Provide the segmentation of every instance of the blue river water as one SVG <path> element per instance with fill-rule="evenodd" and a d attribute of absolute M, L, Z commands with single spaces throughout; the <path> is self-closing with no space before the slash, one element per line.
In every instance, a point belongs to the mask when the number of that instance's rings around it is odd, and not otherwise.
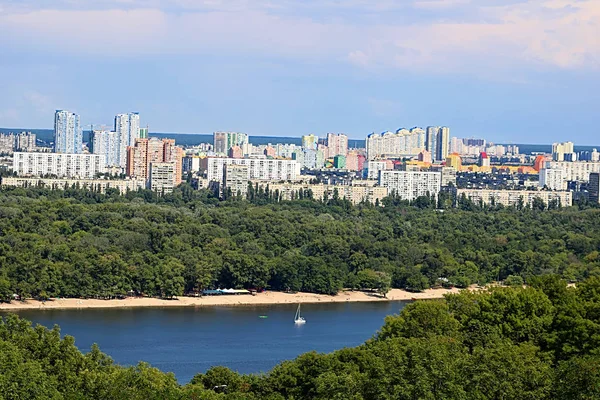
<path fill-rule="evenodd" d="M 307 351 L 329 352 L 346 347 L 353 347 L 361 344 L 374 335 L 383 324 L 385 316 L 398 313 L 407 303 L 401 302 L 375 302 L 371 303 L 350 303 L 308 304 L 302 305 L 302 315 L 308 320 L 305 325 L 296 326 L 293 321 L 297 305 L 149 308 L 64 310 L 32 310 L 16 312 L 20 316 L 48 327 L 59 324 L 62 334 L 75 336 L 77 348 L 87 353 L 93 343 L 98 343 L 100 349 L 122 365 L 134 365 L 143 360 L 164 371 L 173 372 L 182 384 L 187 383 L 197 373 L 204 372 L 212 366 L 223 365 L 242 373 L 255 373 L 266 372 L 283 360 L 290 360 Z"/>

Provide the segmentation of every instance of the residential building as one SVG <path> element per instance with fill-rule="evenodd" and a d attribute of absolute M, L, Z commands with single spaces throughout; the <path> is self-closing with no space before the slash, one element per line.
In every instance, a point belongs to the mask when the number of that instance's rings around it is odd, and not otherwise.
<path fill-rule="evenodd" d="M 418 155 L 417 160 L 418 158 L 418 161 L 428 164 L 431 164 L 432 162 L 432 157 L 431 152 L 430 152 L 426 150 L 422 150 Z"/>
<path fill-rule="evenodd" d="M 272 158 L 276 157 L 276 149 L 269 145 L 265 148 L 264 153 L 264 154 L 266 157 L 270 157 Z"/>
<path fill-rule="evenodd" d="M 589 176 L 589 186 L 588 184 L 589 198 L 590 202 L 598 204 L 600 200 L 600 173 L 591 173 Z"/>
<path fill-rule="evenodd" d="M 546 161 L 544 168 L 551 169 L 563 169 L 565 172 L 565 181 L 572 181 L 587 182 L 589 179 L 589 174 L 595 172 L 600 172 L 600 162 L 596 162 L 576 161 L 572 162 L 568 161 Z"/>
<path fill-rule="evenodd" d="M 36 141 L 37 137 L 35 133 L 29 132 L 20 132 L 16 137 L 16 151 L 27 152 L 32 152 L 36 151 L 37 147 Z"/>
<path fill-rule="evenodd" d="M 15 177 L 3 177 L 1 185 L 4 187 L 42 187 L 52 189 L 52 190 L 70 188 L 75 187 L 103 193 L 108 189 L 117 189 L 122 194 L 131 191 L 135 191 L 146 188 L 146 183 L 144 180 L 126 179 L 119 180 L 101 179 L 81 179 L 37 178 Z"/>
<path fill-rule="evenodd" d="M 565 142 L 563 143 L 553 143 L 552 148 L 552 157 L 554 161 L 576 161 L 576 156 L 574 152 L 574 142 Z"/>
<path fill-rule="evenodd" d="M 565 170 L 561 168 L 544 168 L 539 171 L 539 187 L 548 189 L 553 190 L 557 190 L 561 191 L 567 189 L 567 182 Z"/>
<path fill-rule="evenodd" d="M 345 169 L 346 167 L 346 157 L 342 155 L 337 155 L 334 157 L 333 164 L 334 168 L 341 169 Z"/>
<path fill-rule="evenodd" d="M 79 154 L 83 151 L 82 129 L 80 123 L 80 116 L 74 113 L 64 110 L 56 110 L 55 114 L 54 131 L 54 153 Z"/>
<path fill-rule="evenodd" d="M 426 148 L 426 132 L 420 128 L 416 127 L 409 130 L 403 128 L 399 129 L 395 132 L 384 132 L 380 134 L 373 133 L 367 136 L 366 142 L 367 154 L 367 159 L 372 160 L 387 158 L 399 158 L 412 156 L 416 156 L 418 153 Z"/>
<path fill-rule="evenodd" d="M 440 127 L 438 131 L 436 142 L 436 160 L 440 161 L 445 159 L 449 154 L 450 140 L 450 129 L 447 127 Z"/>
<path fill-rule="evenodd" d="M 346 134 L 341 134 L 327 133 L 327 143 L 328 153 L 327 157 L 331 158 L 339 155 L 346 156 L 348 152 L 348 138 Z"/>
<path fill-rule="evenodd" d="M 214 149 L 215 153 L 224 155 L 228 154 L 230 148 L 234 146 L 239 146 L 242 150 L 244 155 L 249 154 L 248 150 L 249 140 L 248 135 L 244 133 L 236 132 L 213 132 Z"/>
<path fill-rule="evenodd" d="M 490 159 L 487 154 L 486 152 L 481 152 L 479 156 L 478 165 L 480 167 L 484 168 L 488 168 L 491 166 Z"/>
<path fill-rule="evenodd" d="M 228 156 L 231 158 L 243 158 L 244 155 L 241 147 L 237 145 L 233 145 L 228 151 Z"/>
<path fill-rule="evenodd" d="M 108 167 L 121 167 L 120 156 L 120 144 L 117 132 L 104 130 L 93 130 L 90 137 L 91 151 L 93 154 L 104 155 L 107 168 Z"/>
<path fill-rule="evenodd" d="M 281 200 L 291 200 L 299 198 L 301 192 L 303 197 L 310 197 L 316 200 L 331 199 L 336 193 L 339 198 L 347 199 L 353 204 L 358 204 L 362 202 L 368 202 L 372 204 L 380 203 L 384 198 L 388 196 L 388 188 L 373 185 L 377 182 L 360 181 L 355 185 L 334 185 L 320 184 L 298 183 L 288 183 L 256 182 L 266 191 L 267 185 L 272 194 L 278 194 Z"/>
<path fill-rule="evenodd" d="M 128 148 L 127 164 L 126 173 L 128 176 L 146 180 L 150 179 L 150 163 L 174 163 L 174 177 L 175 187 L 181 183 L 183 168 L 183 149 L 175 145 L 175 139 L 165 139 L 151 138 L 149 139 L 137 139 L 134 146 Z"/>
<path fill-rule="evenodd" d="M 445 160 L 446 160 L 446 166 L 451 167 L 458 171 L 460 171 L 462 167 L 462 161 L 461 157 L 457 153 L 453 153 L 453 154 L 448 155 Z"/>
<path fill-rule="evenodd" d="M 566 191 L 523 190 L 505 190 L 483 189 L 457 189 L 456 194 L 459 200 L 463 195 L 474 203 L 477 204 L 481 203 L 486 204 L 501 204 L 505 206 L 531 205 L 536 198 L 541 199 L 547 205 L 552 201 L 556 201 L 560 205 L 564 207 L 571 206 L 573 199 L 572 192 Z"/>
<path fill-rule="evenodd" d="M 367 161 L 367 179 L 379 179 L 379 171 L 384 170 L 390 170 L 394 169 L 394 165 L 392 161 L 388 160 L 384 160 L 380 161 Z"/>
<path fill-rule="evenodd" d="M 221 182 L 223 178 L 223 173 L 225 166 L 230 164 L 245 165 L 248 167 L 248 180 L 254 180 L 283 181 L 296 180 L 300 175 L 300 171 L 301 165 L 295 160 L 268 159 L 264 158 L 246 158 L 242 159 L 224 158 L 209 157 L 201 160 L 201 168 L 206 174 L 207 179 L 211 182 Z"/>
<path fill-rule="evenodd" d="M 302 148 L 306 150 L 317 150 L 318 142 L 318 136 L 313 134 L 309 134 L 311 135 L 306 135 L 302 136 Z"/>
<path fill-rule="evenodd" d="M 93 154 L 77 154 L 55 153 L 21 152 L 15 152 L 13 155 L 13 170 L 20 176 L 26 176 L 41 177 L 50 175 L 58 177 L 81 178 L 95 178 L 98 174 L 102 174 L 106 173 L 105 157 Z"/>
<path fill-rule="evenodd" d="M 176 168 L 174 162 L 151 162 L 149 168 L 149 179 L 148 186 L 151 190 L 161 194 L 171 193 L 178 183 L 176 181 Z"/>
<path fill-rule="evenodd" d="M 140 117 L 138 112 L 132 112 L 134 113 L 121 114 L 115 115 L 114 128 L 118 142 L 118 155 L 119 165 L 124 168 L 126 167 L 127 159 L 127 148 L 135 145 L 136 140 L 140 138 Z"/>
<path fill-rule="evenodd" d="M 438 161 L 437 156 L 437 140 L 438 134 L 440 127 L 436 126 L 428 126 L 426 129 L 426 150 L 430 152 L 434 161 Z"/>
<path fill-rule="evenodd" d="M 231 194 L 235 196 L 239 196 L 242 198 L 246 198 L 248 190 L 249 174 L 248 165 L 238 164 L 230 164 L 223 167 L 223 191 L 227 191 L 231 190 Z"/>
<path fill-rule="evenodd" d="M 394 193 L 404 200 L 413 200 L 420 196 L 428 195 L 437 197 L 441 189 L 441 172 L 403 171 L 390 171 L 382 170 L 379 174 L 379 186 L 388 188 L 390 194 Z"/>
<path fill-rule="evenodd" d="M 141 128 L 139 129 L 139 133 L 138 138 L 142 138 L 143 139 L 148 138 L 149 134 L 149 128 L 147 125 L 145 128 Z"/>

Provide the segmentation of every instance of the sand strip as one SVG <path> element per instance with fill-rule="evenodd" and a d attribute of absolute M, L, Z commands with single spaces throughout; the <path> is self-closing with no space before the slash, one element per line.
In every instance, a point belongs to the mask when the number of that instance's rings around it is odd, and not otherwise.
<path fill-rule="evenodd" d="M 428 299 L 442 298 L 446 293 L 458 293 L 459 289 L 429 289 L 420 293 L 413 293 L 398 289 L 392 289 L 387 295 L 387 299 L 369 293 L 350 291 L 341 292 L 335 296 L 322 295 L 309 293 L 301 293 L 266 292 L 255 295 L 227 295 L 196 297 L 182 297 L 172 300 L 166 300 L 154 298 L 143 298 L 131 297 L 120 300 L 74 299 L 53 299 L 45 302 L 41 302 L 36 300 L 14 301 L 9 304 L 0 303 L 0 311 L 35 309 L 70 309 L 103 308 L 152 307 L 212 306 L 249 305 L 259 305 L 313 303 L 357 302 L 390 301 Z"/>

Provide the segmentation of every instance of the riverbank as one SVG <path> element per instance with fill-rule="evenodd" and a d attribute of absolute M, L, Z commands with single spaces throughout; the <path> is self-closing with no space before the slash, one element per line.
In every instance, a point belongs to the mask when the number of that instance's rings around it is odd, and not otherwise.
<path fill-rule="evenodd" d="M 263 305 L 309 303 L 362 302 L 400 301 L 443 298 L 446 293 L 458 293 L 460 289 L 429 289 L 419 293 L 413 293 L 398 289 L 392 289 L 387 295 L 387 299 L 369 293 L 354 291 L 345 291 L 333 296 L 298 292 L 300 293 L 266 292 L 253 295 L 227 295 L 196 297 L 181 297 L 171 300 L 131 297 L 119 300 L 79 299 L 54 299 L 44 302 L 34 300 L 14 301 L 9 304 L 4 303 L 0 304 L 0 311 L 35 309 L 74 309 L 107 308 L 152 307 L 220 306 L 239 305 Z"/>

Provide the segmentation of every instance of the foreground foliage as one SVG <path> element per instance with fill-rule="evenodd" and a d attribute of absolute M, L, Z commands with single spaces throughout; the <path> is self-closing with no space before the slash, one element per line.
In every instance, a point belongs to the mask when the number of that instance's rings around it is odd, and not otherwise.
<path fill-rule="evenodd" d="M 398 399 L 532 399 L 598 399 L 600 393 L 600 278 L 592 278 L 571 289 L 555 275 L 534 278 L 530 288 L 498 288 L 484 292 L 449 295 L 445 300 L 416 302 L 404 308 L 399 315 L 387 317 L 384 325 L 374 337 L 362 346 L 340 350 L 331 354 L 307 353 L 292 361 L 283 362 L 265 375 L 256 376 L 240 375 L 223 367 L 215 367 L 203 374 L 198 374 L 186 386 L 179 386 L 172 374 L 165 374 L 145 364 L 127 368 L 117 366 L 95 347 L 84 356 L 77 350 L 71 337 L 60 339 L 59 329 L 31 328 L 27 322 L 10 315 L 0 327 L 0 398 L 7 399 L 224 399 L 323 399 L 385 400 Z"/>
<path fill-rule="evenodd" d="M 574 208 L 546 211 L 531 209 L 460 210 L 450 209 L 444 212 L 388 202 L 385 208 L 365 204 L 354 207 L 344 200 L 332 199 L 325 203 L 308 200 L 275 203 L 258 193 L 253 201 L 219 201 L 203 191 L 195 191 L 184 185 L 171 195 L 160 198 L 150 192 L 130 193 L 122 197 L 112 191 L 105 195 L 82 190 L 4 189 L 0 190 L 0 298 L 8 301 L 14 293 L 23 297 L 112 297 L 134 292 L 150 296 L 172 297 L 207 288 L 263 288 L 336 294 L 342 287 L 376 289 L 384 293 L 391 287 L 419 290 L 439 284 L 460 286 L 507 279 L 517 285 L 533 275 L 556 273 L 571 282 L 600 275 L 600 209 L 579 210 Z"/>

